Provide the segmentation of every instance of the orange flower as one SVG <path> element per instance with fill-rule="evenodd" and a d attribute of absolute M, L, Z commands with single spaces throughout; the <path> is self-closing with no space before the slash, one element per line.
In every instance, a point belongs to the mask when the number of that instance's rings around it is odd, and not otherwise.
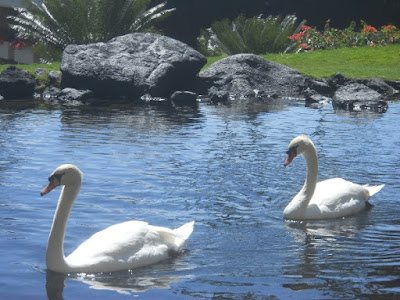
<path fill-rule="evenodd" d="M 308 45 L 304 43 L 305 44 L 300 44 L 299 43 L 298 48 L 301 48 L 307 50 L 309 49 Z"/>
<path fill-rule="evenodd" d="M 372 32 L 376 33 L 377 31 L 375 27 L 369 25 L 365 27 L 364 28 L 364 32 L 367 33 Z"/>
<path fill-rule="evenodd" d="M 301 32 L 297 33 L 296 35 L 296 33 L 289 37 L 289 39 L 296 41 L 300 41 L 303 37 L 304 36 L 304 32 Z"/>
<path fill-rule="evenodd" d="M 390 32 L 394 30 L 396 30 L 396 26 L 392 25 L 385 25 L 387 26 L 383 26 L 382 28 L 384 31 L 388 31 Z"/>

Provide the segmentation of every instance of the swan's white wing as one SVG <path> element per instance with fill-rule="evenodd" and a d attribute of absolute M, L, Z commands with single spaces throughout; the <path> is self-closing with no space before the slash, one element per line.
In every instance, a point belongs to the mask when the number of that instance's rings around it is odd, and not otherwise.
<path fill-rule="evenodd" d="M 309 217 L 316 216 L 318 213 L 322 218 L 327 217 L 339 217 L 354 214 L 365 208 L 365 204 L 369 197 L 369 192 L 367 188 L 358 184 L 353 183 L 340 178 L 335 178 L 319 182 L 316 187 L 314 194 L 307 208 L 307 216 Z"/>
<path fill-rule="evenodd" d="M 168 251 L 169 245 L 155 227 L 149 225 L 145 222 L 135 221 L 129 221 L 111 226 L 95 234 L 83 243 L 71 254 L 66 259 L 69 266 L 73 269 L 81 269 L 87 272 L 107 272 L 144 266 L 157 262 L 168 257 Z"/>
<path fill-rule="evenodd" d="M 168 228 L 155 226 L 150 226 L 159 233 L 163 239 L 165 243 L 169 244 L 170 249 L 168 250 L 179 251 L 186 243 L 186 241 L 192 233 L 193 231 L 194 221 L 192 221 L 185 224 L 178 228 L 174 229 L 173 230 Z"/>

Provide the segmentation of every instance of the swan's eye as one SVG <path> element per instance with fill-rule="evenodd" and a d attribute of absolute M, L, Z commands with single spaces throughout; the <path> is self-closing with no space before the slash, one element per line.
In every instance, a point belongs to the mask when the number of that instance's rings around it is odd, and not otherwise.
<path fill-rule="evenodd" d="M 298 145 L 294 146 L 288 149 L 289 150 L 285 152 L 289 155 L 294 154 L 296 157 L 297 155 L 297 151 Z"/>
<path fill-rule="evenodd" d="M 62 182 L 61 181 L 62 176 L 66 173 L 61 173 L 63 174 L 54 174 L 52 175 L 48 178 L 49 182 L 54 182 L 52 181 L 57 180 L 58 183 Z"/>

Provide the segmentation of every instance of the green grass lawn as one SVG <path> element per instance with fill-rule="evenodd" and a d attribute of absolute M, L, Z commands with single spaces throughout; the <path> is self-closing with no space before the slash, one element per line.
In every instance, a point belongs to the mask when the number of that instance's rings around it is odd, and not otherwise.
<path fill-rule="evenodd" d="M 47 69 L 48 72 L 53 71 L 59 71 L 60 69 L 60 62 L 54 62 L 56 63 L 48 64 L 28 64 L 15 65 L 19 68 L 24 69 L 28 71 L 32 74 L 34 74 L 34 70 L 37 68 L 43 68 Z M 0 64 L 0 72 L 1 72 L 8 67 L 9 67 L 9 64 Z"/>
<path fill-rule="evenodd" d="M 288 66 L 301 72 L 306 75 L 318 78 L 330 77 L 340 72 L 346 77 L 351 78 L 379 78 L 387 80 L 400 80 L 400 45 L 396 44 L 383 47 L 370 47 L 346 48 L 331 50 L 318 50 L 310 52 L 283 54 L 275 54 L 261 55 L 265 58 Z M 208 62 L 204 69 L 214 62 L 226 56 L 208 58 Z"/>

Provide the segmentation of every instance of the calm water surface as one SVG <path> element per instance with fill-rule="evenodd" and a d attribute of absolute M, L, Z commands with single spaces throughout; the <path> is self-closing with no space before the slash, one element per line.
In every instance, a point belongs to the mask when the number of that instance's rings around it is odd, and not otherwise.
<path fill-rule="evenodd" d="M 317 109 L 306 108 L 302 102 L 293 102 L 281 108 L 263 106 L 232 108 L 201 105 L 197 108 L 115 107 L 96 108 L 0 107 L 0 299 L 63 299 L 191 299 L 195 298 L 300 299 L 388 299 L 400 296 L 400 122 L 400 103 L 391 103 L 386 114 L 361 113 L 357 114 L 335 113 L 330 105 Z M 155 225 L 176 227 L 191 220 L 196 220 L 195 229 L 186 247 L 189 251 L 184 255 L 144 269 L 106 274 L 80 274 L 60 275 L 46 270 L 45 253 L 48 235 L 60 189 L 55 190 L 43 198 L 39 194 L 51 172 L 62 163 L 75 163 L 84 173 L 84 183 L 70 217 L 66 234 L 65 249 L 67 255 L 92 234 L 110 225 L 132 219 L 143 220 Z M 288 143 L 301 132 L 310 135 L 316 145 L 320 162 L 320 180 L 338 176 L 358 183 L 387 184 L 372 200 L 373 208 L 357 216 L 338 220 L 291 223 L 283 220 L 282 211 L 303 184 L 305 173 L 305 160 L 299 157 L 287 168 L 283 167 Z"/>

